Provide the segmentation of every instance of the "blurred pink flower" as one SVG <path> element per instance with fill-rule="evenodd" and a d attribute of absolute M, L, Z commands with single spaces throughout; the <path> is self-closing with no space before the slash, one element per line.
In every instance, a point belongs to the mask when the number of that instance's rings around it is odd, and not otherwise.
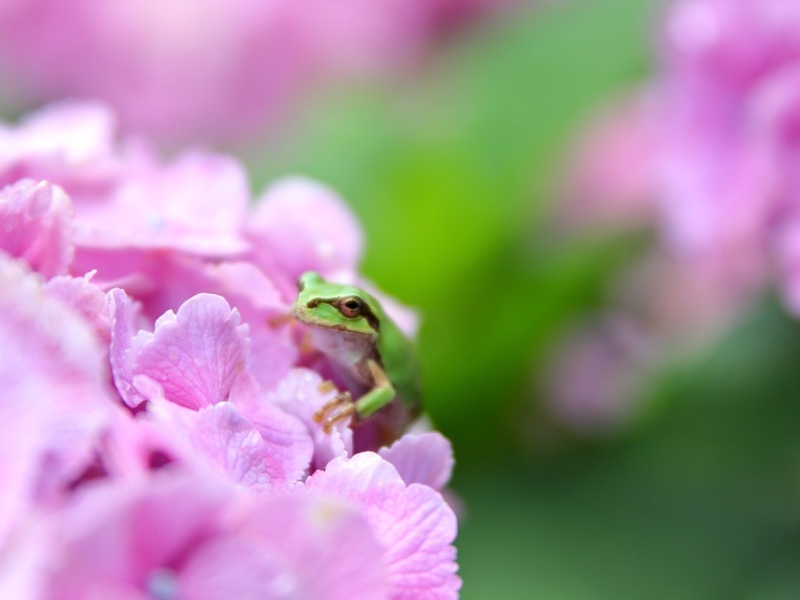
<path fill-rule="evenodd" d="M 623 317 L 605 318 L 577 326 L 562 340 L 549 365 L 545 383 L 545 399 L 550 415 L 562 426 L 583 435 L 603 435 L 615 432 L 628 423 L 638 409 L 637 395 L 654 358 L 654 348 L 644 332 L 640 331 L 636 323 Z"/>
<path fill-rule="evenodd" d="M 435 433 L 405 436 L 389 449 L 354 453 L 354 429 L 345 421 L 326 434 L 312 416 L 336 391 L 320 392 L 324 359 L 307 356 L 298 331 L 282 323 L 295 294 L 293 282 L 305 268 L 357 283 L 362 232 L 342 201 L 322 185 L 296 178 L 277 183 L 253 206 L 243 170 L 229 157 L 192 152 L 164 165 L 144 144 L 116 144 L 111 115 L 104 107 L 66 103 L 30 117 L 19 126 L 0 126 L 0 351 L 1 477 L 5 487 L 0 509 L 0 596 L 20 598 L 213 598 L 242 597 L 275 598 L 456 598 L 461 581 L 455 574 L 455 517 L 439 491 L 448 482 L 453 459 L 449 441 Z M 407 312 L 388 302 L 387 309 L 408 325 Z"/>
<path fill-rule="evenodd" d="M 4 253 L 0 252 L 0 351 L 0 417 L 0 480 L 4 484 L 0 504 L 0 547 L 38 497 L 48 503 L 56 499 L 58 487 L 67 485 L 78 476 L 91 458 L 92 447 L 103 428 L 111 422 L 114 410 L 111 388 L 107 383 L 108 368 L 101 348 L 91 327 L 69 309 L 47 293 L 38 277 Z"/>
<path fill-rule="evenodd" d="M 304 89 L 325 79 L 347 79 L 395 68 L 410 61 L 442 33 L 508 0 L 319 0 L 311 4 L 289 0 L 180 0 L 166 4 L 152 0 L 125 0 L 109 3 L 98 0 L 12 0 L 0 4 L 0 69 L 10 91 L 19 98 L 40 101 L 72 97 L 101 98 L 116 107 L 127 130 L 145 133 L 165 140 L 250 138 L 267 123 L 274 123 L 293 106 Z"/>
<path fill-rule="evenodd" d="M 624 98 L 593 117 L 580 130 L 569 159 L 563 168 L 560 185 L 561 204 L 559 217 L 568 230 L 603 227 L 614 230 L 646 227 L 652 223 L 656 215 L 652 189 L 657 163 L 658 134 L 655 121 L 651 118 L 652 102 L 644 97 Z"/>
<path fill-rule="evenodd" d="M 621 102 L 616 103 L 586 131 L 568 168 L 567 202 L 562 215 L 570 224 L 594 224 L 601 221 L 623 227 L 655 228 L 660 236 L 659 248 L 649 251 L 625 285 L 620 311 L 662 356 L 721 329 L 769 284 L 781 287 L 790 310 L 800 314 L 800 179 L 795 168 L 800 158 L 800 4 L 794 0 L 676 0 L 666 7 L 661 21 L 656 70 L 648 83 Z M 569 358 L 577 368 L 593 372 L 600 391 L 610 379 L 635 377 L 635 361 L 613 361 L 605 357 L 587 358 L 588 346 L 597 346 L 597 339 Z M 566 396 L 564 383 L 555 386 L 554 404 Z M 579 376 L 562 367 L 556 379 Z M 583 397 L 589 398 L 594 390 L 587 388 Z"/>
<path fill-rule="evenodd" d="M 254 498 L 237 497 L 235 489 L 213 478 L 162 471 L 144 479 L 101 484 L 86 492 L 52 524 L 51 541 L 54 547 L 44 551 L 46 568 L 41 587 L 45 597 L 65 599 L 110 598 L 274 599 L 295 597 L 314 598 L 388 598 L 387 578 L 380 560 L 382 550 L 364 516 L 354 507 L 341 502 L 282 495 Z"/>
<path fill-rule="evenodd" d="M 572 174 L 587 201 L 581 205 L 587 216 L 615 202 L 621 219 L 629 218 L 631 205 L 641 207 L 643 199 L 651 204 L 652 221 L 661 232 L 666 246 L 685 266 L 717 281 L 738 301 L 765 286 L 777 267 L 791 307 L 800 311 L 800 297 L 794 280 L 799 256 L 795 233 L 800 215 L 800 181 L 793 168 L 800 156 L 800 78 L 800 6 L 792 0 L 678 0 L 664 15 L 657 71 L 648 85 L 628 103 L 638 108 L 626 111 L 626 119 L 606 120 L 588 139 L 587 151 Z M 625 162 L 628 169 L 615 169 Z"/>

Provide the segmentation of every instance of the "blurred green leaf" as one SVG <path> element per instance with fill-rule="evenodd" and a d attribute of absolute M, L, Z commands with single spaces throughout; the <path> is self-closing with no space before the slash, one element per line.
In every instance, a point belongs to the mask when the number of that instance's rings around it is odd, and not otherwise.
<path fill-rule="evenodd" d="M 675 367 L 656 390 L 663 408 L 661 417 L 623 439 L 540 458 L 534 463 L 516 460 L 482 472 L 461 470 L 455 487 L 468 502 L 459 540 L 460 562 L 466 583 L 462 598 L 579 599 L 686 599 L 791 598 L 800 596 L 800 435 L 800 381 L 797 366 L 800 355 L 800 325 L 769 304 L 723 340 L 701 361 Z"/>

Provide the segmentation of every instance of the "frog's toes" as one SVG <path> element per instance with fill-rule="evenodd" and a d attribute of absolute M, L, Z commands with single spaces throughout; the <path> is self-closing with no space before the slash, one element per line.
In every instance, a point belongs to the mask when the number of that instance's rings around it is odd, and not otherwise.
<path fill-rule="evenodd" d="M 323 405 L 320 409 L 315 412 L 313 416 L 314 421 L 321 423 L 325 420 L 329 412 L 334 409 L 338 409 L 336 414 L 349 405 L 353 405 L 352 396 L 349 392 L 346 391 L 339 394 L 331 400 Z"/>
<path fill-rule="evenodd" d="M 345 404 L 328 418 L 325 421 L 323 425 L 323 430 L 326 434 L 330 434 L 335 423 L 350 417 L 356 413 L 356 407 L 353 401 Z"/>

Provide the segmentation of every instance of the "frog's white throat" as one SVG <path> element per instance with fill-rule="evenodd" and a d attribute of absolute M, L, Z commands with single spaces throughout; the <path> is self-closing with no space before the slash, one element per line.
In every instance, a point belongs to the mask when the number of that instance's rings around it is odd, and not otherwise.
<path fill-rule="evenodd" d="M 368 359 L 377 357 L 377 350 L 375 346 L 375 339 L 373 335 L 342 330 L 334 328 L 318 326 L 311 326 L 310 329 L 314 346 L 332 361 L 345 368 L 351 368 L 363 363 Z"/>

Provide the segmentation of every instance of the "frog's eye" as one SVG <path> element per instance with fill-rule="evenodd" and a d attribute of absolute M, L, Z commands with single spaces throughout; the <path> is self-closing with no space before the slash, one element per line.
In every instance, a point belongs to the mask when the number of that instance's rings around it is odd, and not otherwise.
<path fill-rule="evenodd" d="M 305 283 L 302 278 L 297 280 L 297 292 L 300 293 L 305 289 Z"/>
<path fill-rule="evenodd" d="M 365 308 L 365 304 L 363 300 L 356 296 L 349 296 L 340 299 L 338 302 L 338 309 L 342 315 L 348 318 L 354 318 L 362 315 Z"/>

